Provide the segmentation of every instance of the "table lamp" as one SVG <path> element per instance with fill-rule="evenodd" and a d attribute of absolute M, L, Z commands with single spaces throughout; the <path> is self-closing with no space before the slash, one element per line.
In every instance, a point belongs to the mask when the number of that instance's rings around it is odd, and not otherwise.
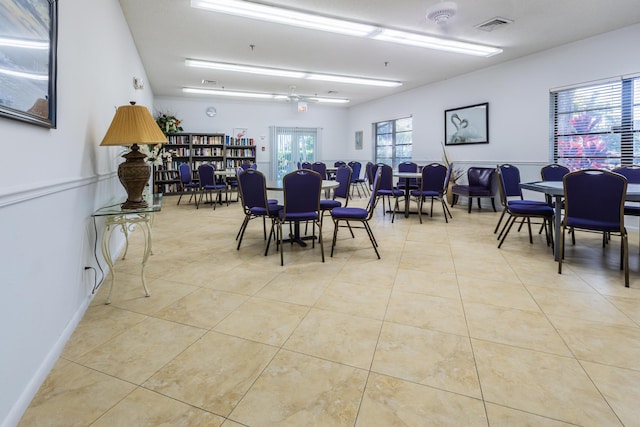
<path fill-rule="evenodd" d="M 149 206 L 142 196 L 143 191 L 150 178 L 151 168 L 144 160 L 147 156 L 139 151 L 139 144 L 153 145 L 167 143 L 167 139 L 160 129 L 147 107 L 135 105 L 135 101 L 130 104 L 118 107 L 110 126 L 100 145 L 105 146 L 126 146 L 131 145 L 131 151 L 122 156 L 126 161 L 121 163 L 118 168 L 118 177 L 127 192 L 127 201 L 121 205 L 121 209 L 140 209 Z"/>

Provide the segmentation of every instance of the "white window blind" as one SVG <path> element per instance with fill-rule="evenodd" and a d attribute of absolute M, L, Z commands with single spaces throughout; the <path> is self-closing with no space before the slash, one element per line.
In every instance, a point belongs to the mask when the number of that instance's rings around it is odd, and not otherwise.
<path fill-rule="evenodd" d="M 564 165 L 573 170 L 592 168 L 611 169 L 621 165 L 640 164 L 640 78 L 634 77 L 554 91 L 550 92 L 550 143 L 553 161 Z"/>

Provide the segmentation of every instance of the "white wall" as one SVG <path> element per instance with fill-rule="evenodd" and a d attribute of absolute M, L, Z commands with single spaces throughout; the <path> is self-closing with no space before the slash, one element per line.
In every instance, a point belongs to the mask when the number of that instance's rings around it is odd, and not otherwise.
<path fill-rule="evenodd" d="M 117 107 L 131 100 L 151 107 L 153 96 L 150 90 L 134 91 L 132 83 L 133 76 L 146 77 L 121 9 L 117 0 L 59 0 L 58 76 L 58 129 L 48 129 L 0 117 L 0 127 L 3 143 L 3 161 L 0 170 L 0 307 L 0 425 L 15 425 L 52 366 L 91 298 L 93 275 L 83 270 L 85 266 L 96 267 L 93 246 L 95 242 L 91 213 L 114 197 L 125 194 L 114 174 L 119 148 L 98 147 Z"/>
<path fill-rule="evenodd" d="M 277 126 L 322 128 L 321 142 L 318 147 L 317 160 L 331 161 L 342 159 L 345 144 L 353 144 L 353 139 L 347 140 L 344 130 L 347 122 L 347 109 L 342 107 L 331 107 L 309 103 L 307 113 L 297 113 L 297 103 L 273 103 L 238 101 L 222 99 L 205 99 L 156 97 L 154 103 L 155 112 L 170 112 L 180 119 L 184 132 L 206 132 L 231 134 L 235 128 L 247 128 L 247 137 L 254 138 L 257 146 L 257 161 L 259 169 L 267 173 L 272 154 L 269 139 L 269 126 Z M 212 118 L 205 115 L 205 109 L 210 106 L 216 107 L 217 115 Z"/>
<path fill-rule="evenodd" d="M 463 165 L 494 166 L 499 163 L 513 163 L 522 168 L 523 180 L 538 179 L 540 166 L 549 162 L 549 89 L 573 84 L 640 72 L 640 55 L 633 55 L 640 41 L 640 24 L 489 68 L 351 108 L 346 137 L 358 130 L 364 130 L 365 152 L 372 153 L 372 122 L 413 115 L 413 157 L 419 162 L 442 161 L 441 143 L 444 139 L 444 109 L 489 102 L 489 144 L 447 146 L 447 151 L 452 160 Z"/>

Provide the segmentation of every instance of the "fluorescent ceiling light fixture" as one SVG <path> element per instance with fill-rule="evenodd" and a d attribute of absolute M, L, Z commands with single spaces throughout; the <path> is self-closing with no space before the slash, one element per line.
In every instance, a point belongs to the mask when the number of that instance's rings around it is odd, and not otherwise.
<path fill-rule="evenodd" d="M 186 59 L 185 65 L 193 67 L 222 70 L 264 75 L 324 81 L 364 85 L 387 87 L 397 87 L 402 85 L 402 82 L 395 81 L 372 79 L 328 74 L 314 73 L 310 73 L 302 71 L 263 67 L 256 67 L 248 65 L 198 60 Z"/>
<path fill-rule="evenodd" d="M 200 60 L 186 59 L 185 64 L 191 67 L 204 68 L 255 74 L 271 76 L 298 78 L 304 78 L 305 73 L 296 71 L 272 68 L 264 67 L 257 67 L 245 65 L 219 62 L 202 61 Z"/>
<path fill-rule="evenodd" d="M 218 90 L 209 89 L 187 88 L 183 88 L 182 91 L 186 93 L 201 94 L 205 95 L 222 96 L 235 97 L 252 98 L 269 99 L 273 99 L 274 95 L 265 93 L 251 92 L 236 91 Z"/>
<path fill-rule="evenodd" d="M 6 38 L 0 37 L 0 46 L 14 47 L 31 49 L 44 50 L 49 49 L 49 42 L 45 41 L 39 41 L 20 39 L 10 38 Z"/>
<path fill-rule="evenodd" d="M 0 74 L 8 75 L 10 76 L 29 79 L 34 80 L 45 81 L 49 79 L 49 76 L 45 74 L 37 74 L 24 72 L 13 70 L 2 68 L 0 68 Z"/>
<path fill-rule="evenodd" d="M 365 37 L 378 29 L 375 26 L 312 14 L 289 9 L 281 8 L 262 4 L 243 1 L 231 0 L 191 0 L 191 7 L 198 8 L 223 13 L 271 22 L 317 30 L 343 34 L 353 36 Z"/>
<path fill-rule="evenodd" d="M 286 8 L 271 6 L 250 1 L 236 0 L 191 0 L 191 7 L 243 17 L 311 29 L 407 45 L 471 55 L 488 57 L 502 52 L 502 49 L 468 42 L 463 42 L 385 28 L 374 25 L 344 20 Z"/>
<path fill-rule="evenodd" d="M 248 98 L 269 99 L 282 100 L 291 100 L 290 95 L 284 94 L 273 94 L 257 92 L 239 91 L 192 88 L 185 87 L 181 90 L 185 93 L 201 94 L 203 95 L 220 96 L 239 97 Z M 328 98 L 313 96 L 298 96 L 304 100 L 322 103 L 347 103 L 351 101 L 349 99 L 333 98 Z"/>
<path fill-rule="evenodd" d="M 463 42 L 419 34 L 387 29 L 384 29 L 373 37 L 374 39 L 384 41 L 433 49 L 442 50 L 470 55 L 489 57 L 502 52 L 502 49 L 493 47 L 480 45 L 472 43 Z"/>

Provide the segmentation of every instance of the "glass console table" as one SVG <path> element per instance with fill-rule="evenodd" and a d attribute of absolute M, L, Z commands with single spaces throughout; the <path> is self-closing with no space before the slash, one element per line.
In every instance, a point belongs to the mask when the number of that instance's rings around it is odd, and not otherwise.
<path fill-rule="evenodd" d="M 113 287 L 115 280 L 115 271 L 109 244 L 113 230 L 120 227 L 125 236 L 126 244 L 123 259 L 125 258 L 128 248 L 128 233 L 132 231 L 136 224 L 142 224 L 141 228 L 145 234 L 145 248 L 142 263 L 141 276 L 143 288 L 145 292 L 145 296 L 150 296 L 148 289 L 146 285 L 144 273 L 147 261 L 152 249 L 151 225 L 153 218 L 153 213 L 161 211 L 162 201 L 162 194 L 148 194 L 143 197 L 148 202 L 148 207 L 139 209 L 121 209 L 121 204 L 119 203 L 104 206 L 93 213 L 91 217 L 105 217 L 105 227 L 102 236 L 101 246 L 103 256 L 110 269 L 111 275 L 111 282 L 109 292 L 105 304 L 110 304 Z"/>

